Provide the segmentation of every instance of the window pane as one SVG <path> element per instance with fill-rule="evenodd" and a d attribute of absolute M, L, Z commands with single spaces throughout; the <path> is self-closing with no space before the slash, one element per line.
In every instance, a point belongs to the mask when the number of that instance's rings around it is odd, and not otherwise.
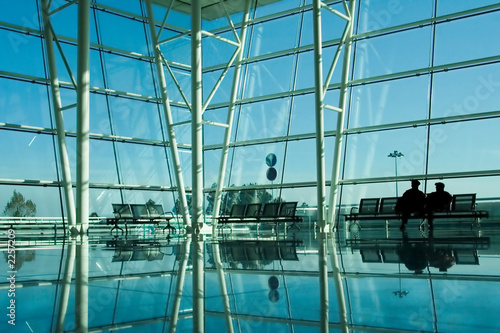
<path fill-rule="evenodd" d="M 275 144 L 268 144 L 240 147 L 234 148 L 234 155 L 230 184 L 237 186 L 252 184 L 256 184 L 260 185 L 273 183 L 267 177 L 268 169 L 270 168 L 266 163 L 266 156 L 271 153 L 275 154 L 277 157 L 277 162 L 274 167 L 277 172 L 276 182 L 279 182 L 282 176 L 283 161 L 284 155 L 284 143 L 279 143 Z"/>
<path fill-rule="evenodd" d="M 349 116 L 349 127 L 355 127 L 370 126 L 414 120 L 419 120 L 426 119 L 428 114 L 428 94 L 429 76 L 416 77 L 366 85 L 357 86 L 352 88 L 352 97 L 351 108 Z"/>
<path fill-rule="evenodd" d="M 110 95 L 109 100 L 110 109 L 112 113 L 112 117 L 114 133 L 116 135 L 135 138 L 158 140 L 163 140 L 162 135 L 160 119 L 160 112 L 158 104 L 117 97 L 111 97 Z"/>
<path fill-rule="evenodd" d="M 163 147 L 126 143 L 118 143 L 117 146 L 122 179 L 123 184 L 140 185 L 170 186 L 169 174 L 166 160 L 165 151 Z"/>
<path fill-rule="evenodd" d="M 15 80 L 0 78 L 0 90 L 2 93 L 0 96 L 0 122 L 36 126 L 47 128 L 51 128 L 50 113 L 48 100 L 49 94 L 47 86 Z"/>
<path fill-rule="evenodd" d="M 300 16 L 298 14 L 277 19 L 254 25 L 252 30 L 253 34 L 251 39 L 250 52 L 250 57 L 262 55 L 278 51 L 295 48 L 297 42 L 297 38 L 299 30 Z M 286 29 L 282 28 L 286 25 Z"/>
<path fill-rule="evenodd" d="M 4 217 L 4 210 L 7 204 L 12 198 L 15 191 L 23 196 L 25 201 L 31 200 L 36 206 L 36 211 L 35 216 L 40 217 L 62 217 L 61 206 L 60 189 L 56 187 L 32 186 L 6 185 L 2 185 L 0 192 L 0 214 Z M 10 214 L 6 214 L 8 217 Z"/>
<path fill-rule="evenodd" d="M 2 156 L 2 163 L 0 163 L 0 170 L 1 178 L 14 179 L 46 180 L 53 181 L 57 180 L 54 152 L 54 145 L 52 135 L 11 131 L 5 130 L 0 130 L 0 142 L 9 143 L 0 145 L 0 156 Z"/>
<path fill-rule="evenodd" d="M 486 170 L 497 170 L 500 163 L 500 155 L 494 142 L 499 142 L 500 136 L 498 129 L 500 125 L 500 118 L 489 119 L 457 123 L 453 123 L 432 127 L 430 132 L 429 151 L 429 173 L 454 172 L 458 172 Z"/>
<path fill-rule="evenodd" d="M 394 177 L 396 173 L 396 163 L 395 159 L 397 159 L 397 176 L 410 175 L 420 175 L 425 173 L 426 139 L 427 131 L 425 127 L 416 127 L 418 128 L 392 130 L 388 131 L 349 135 L 347 139 L 347 154 L 344 178 L 348 179 L 355 178 L 380 177 Z M 402 152 L 404 156 L 396 158 L 387 156 L 395 150 Z"/>
<path fill-rule="evenodd" d="M 106 53 L 104 55 L 106 68 L 105 69 L 107 76 L 109 88 L 115 90 L 145 95 L 148 96 L 154 96 L 152 70 L 151 63 L 144 61 L 138 61 L 138 60 Z"/>
<path fill-rule="evenodd" d="M 397 1 L 391 0 L 389 1 L 362 1 L 359 8 L 360 14 L 359 25 L 359 29 L 358 33 L 362 33 L 386 28 L 417 21 L 431 17 L 433 12 L 433 5 L 434 1 L 430 0 L 416 1 Z"/>
<path fill-rule="evenodd" d="M 3 46 L 0 55 L 0 70 L 38 77 L 45 77 L 43 60 L 42 55 L 42 42 L 41 38 L 34 36 L 7 30 L 0 29 L 0 42 Z"/>
<path fill-rule="evenodd" d="M 500 30 L 500 11 L 457 20 L 437 25 L 436 29 L 435 58 L 435 65 L 439 65 L 499 55 L 500 51 L 500 47 L 499 43 L 491 42 L 490 35 L 484 32 L 491 32 Z"/>
<path fill-rule="evenodd" d="M 500 64 L 492 64 L 457 70 L 450 71 L 439 73 L 434 75 L 432 101 L 432 117 L 440 117 L 453 116 L 500 110 L 500 77 L 499 73 L 500 69 Z"/>
<path fill-rule="evenodd" d="M 473 1 L 461 0 L 439 0 L 437 8 L 437 15 L 444 15 L 448 14 L 462 11 L 481 7 L 494 4 L 498 4 L 498 0 L 477 0 Z"/>
<path fill-rule="evenodd" d="M 146 29 L 150 29 L 143 24 L 145 23 L 107 12 L 97 11 L 97 18 L 100 24 L 100 36 L 104 45 L 117 48 L 123 50 L 140 53 L 141 54 L 148 54 L 148 49 L 145 37 Z"/>
<path fill-rule="evenodd" d="M 247 104 L 242 106 L 238 119 L 238 124 L 237 141 L 243 141 L 266 138 L 277 137 L 286 135 L 288 128 L 288 124 L 290 108 L 288 98 L 283 98 L 264 102 Z"/>
<path fill-rule="evenodd" d="M 245 87 L 244 98 L 250 98 L 289 91 L 292 81 L 294 57 L 292 55 L 250 64 L 249 63 L 247 70 L 247 81 Z"/>
<path fill-rule="evenodd" d="M 357 64 L 355 68 L 355 79 L 359 79 L 400 72 L 415 69 L 424 68 L 428 67 L 430 62 L 431 29 L 429 26 L 389 35 L 366 39 L 357 42 L 356 53 Z"/>

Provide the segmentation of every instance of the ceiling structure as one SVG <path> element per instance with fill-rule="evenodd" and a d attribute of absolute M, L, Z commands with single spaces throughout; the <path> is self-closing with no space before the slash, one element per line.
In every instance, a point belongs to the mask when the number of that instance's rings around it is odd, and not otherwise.
<path fill-rule="evenodd" d="M 244 9 L 245 1 L 239 0 L 201 0 L 202 15 L 202 19 L 207 20 L 214 20 L 225 16 L 225 12 L 219 3 L 223 3 L 229 15 L 242 12 Z M 172 10 L 191 15 L 191 0 L 153 0 L 152 3 L 168 8 L 171 6 Z M 264 6 L 281 0 L 257 0 L 257 6 Z"/>

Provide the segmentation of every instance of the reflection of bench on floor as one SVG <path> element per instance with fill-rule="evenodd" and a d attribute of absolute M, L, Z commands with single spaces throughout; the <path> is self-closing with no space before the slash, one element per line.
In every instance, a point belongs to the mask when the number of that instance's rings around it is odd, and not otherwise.
<path fill-rule="evenodd" d="M 155 224 L 157 225 L 161 222 L 166 222 L 167 224 L 162 230 L 168 229 L 175 232 L 177 230 L 170 224 L 170 220 L 174 218 L 172 211 L 167 213 L 171 215 L 167 217 L 162 206 L 157 204 L 153 205 L 141 204 L 112 204 L 114 217 L 106 219 L 106 223 L 114 225 L 111 232 L 115 229 L 120 229 L 123 233 L 123 229 L 118 225 L 121 224 L 125 225 L 126 233 L 128 233 L 128 224 Z"/>
<path fill-rule="evenodd" d="M 353 207 L 349 214 L 345 215 L 345 220 L 351 222 L 347 225 L 349 231 L 352 225 L 356 225 L 361 228 L 359 221 L 369 221 L 384 220 L 387 228 L 390 220 L 399 220 L 402 216 L 396 212 L 395 208 L 398 198 L 396 197 L 389 197 L 385 198 L 364 198 L 360 200 L 359 207 Z M 471 229 L 476 222 L 480 228 L 480 218 L 489 216 L 488 211 L 480 211 L 476 210 L 476 194 L 457 194 L 453 196 L 450 210 L 445 212 L 433 212 L 433 219 L 458 219 L 469 218 L 473 219 Z M 421 227 L 427 217 L 414 215 L 409 218 L 416 218 L 422 220 Z"/>
<path fill-rule="evenodd" d="M 426 251 L 438 251 L 443 250 L 450 251 L 455 259 L 456 265 L 479 265 L 479 261 L 478 250 L 487 250 L 490 246 L 490 237 L 444 237 L 442 238 L 424 239 L 420 238 L 408 239 L 408 244 L 413 245 L 418 245 Z M 401 242 L 393 239 L 381 239 L 375 240 L 375 244 L 352 245 L 353 250 L 358 249 L 363 263 L 401 263 L 401 259 L 398 252 L 401 248 Z"/>
<path fill-rule="evenodd" d="M 280 203 L 267 203 L 263 204 L 259 203 L 245 204 L 233 204 L 230 211 L 230 214 L 226 216 L 222 216 L 218 218 L 218 224 L 223 226 L 231 224 L 240 223 L 246 224 L 253 223 L 264 223 L 293 222 L 293 224 L 287 227 L 287 229 L 291 227 L 299 228 L 296 223 L 302 221 L 302 217 L 295 215 L 297 206 L 297 202 L 284 202 Z"/>
<path fill-rule="evenodd" d="M 163 260 L 164 254 L 161 250 L 161 244 L 158 242 L 149 241 L 129 240 L 114 240 L 112 241 L 107 241 L 106 248 L 114 248 L 114 252 L 112 262 L 137 261 L 146 261 Z"/>
<path fill-rule="evenodd" d="M 234 241 L 230 241 L 220 242 L 220 250 L 222 260 L 229 263 L 238 262 L 265 261 L 284 260 L 299 260 L 297 254 L 297 246 L 303 243 L 299 240 L 264 241 L 262 240 L 250 241 L 236 240 Z"/>

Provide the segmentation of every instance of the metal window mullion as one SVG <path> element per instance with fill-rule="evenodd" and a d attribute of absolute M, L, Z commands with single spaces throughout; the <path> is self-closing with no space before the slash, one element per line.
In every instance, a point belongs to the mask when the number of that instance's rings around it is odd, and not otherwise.
<path fill-rule="evenodd" d="M 153 8 L 152 10 L 151 0 L 146 0 L 147 11 L 148 15 L 148 21 L 153 42 L 155 63 L 157 70 L 159 85 L 161 92 L 162 103 L 167 124 L 167 129 L 175 172 L 176 180 L 178 188 L 179 198 L 181 205 L 181 213 L 183 217 L 184 224 L 187 226 L 191 226 L 191 220 L 189 214 L 184 184 L 175 134 L 168 96 L 164 72 L 161 57 L 161 53 L 157 44 L 158 40 L 156 33 L 156 27 L 154 21 Z"/>
<path fill-rule="evenodd" d="M 217 225 L 217 218 L 220 212 L 220 205 L 222 194 L 223 182 L 225 177 L 227 164 L 230 140 L 232 132 L 233 122 L 237 96 L 240 78 L 243 55 L 246 42 L 246 33 L 248 25 L 248 22 L 251 0 L 246 0 L 242 21 L 242 26 L 240 32 L 240 42 L 241 46 L 239 49 L 238 56 L 235 65 L 233 81 L 230 98 L 226 123 L 228 126 L 225 131 L 224 140 L 222 148 L 222 153 L 217 183 L 216 186 L 216 192 L 213 205 L 213 219 L 212 223 L 214 235 Z"/>
<path fill-rule="evenodd" d="M 330 192 L 328 223 L 331 229 L 336 216 L 336 205 L 338 194 L 339 177 L 340 169 L 341 155 L 344 133 L 343 134 L 344 129 L 345 111 L 347 104 L 347 91 L 349 80 L 351 53 L 352 39 L 354 22 L 355 2 L 351 0 L 349 4 L 349 11 L 351 14 L 351 22 L 349 26 L 349 31 L 347 35 L 343 67 L 342 69 L 341 86 L 339 106 L 342 110 L 337 116 L 337 128 L 335 138 L 335 143 Z"/>

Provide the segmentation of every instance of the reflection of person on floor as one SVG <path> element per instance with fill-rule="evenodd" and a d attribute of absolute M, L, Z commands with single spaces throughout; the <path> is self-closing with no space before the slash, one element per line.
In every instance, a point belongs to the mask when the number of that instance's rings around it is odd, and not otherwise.
<path fill-rule="evenodd" d="M 407 269 L 413 271 L 417 274 L 421 274 L 428 265 L 432 267 L 438 268 L 440 272 L 445 272 L 455 264 L 455 259 L 450 249 L 436 249 L 434 246 L 434 239 L 432 231 L 430 231 L 428 240 L 422 240 L 410 241 L 406 232 L 403 232 L 403 237 L 402 242 L 398 247 L 396 251 L 401 262 L 405 265 Z"/>
<path fill-rule="evenodd" d="M 403 234 L 403 241 L 401 245 L 397 249 L 397 253 L 400 259 L 400 261 L 404 263 L 407 269 L 413 271 L 417 274 L 422 273 L 427 266 L 428 262 L 427 257 L 427 247 L 425 243 L 421 241 L 415 242 L 410 242 L 405 231 Z"/>
<path fill-rule="evenodd" d="M 401 223 L 400 230 L 404 230 L 409 218 L 411 214 L 415 214 L 417 216 L 422 216 L 424 212 L 425 200 L 425 194 L 421 191 L 418 188 L 421 183 L 417 180 L 411 180 L 411 188 L 404 192 L 404 193 L 398 200 L 396 206 L 396 212 L 401 213 Z"/>
<path fill-rule="evenodd" d="M 425 209 L 427 214 L 429 227 L 431 229 L 433 229 L 433 213 L 438 212 L 449 211 L 451 202 L 452 202 L 452 198 L 451 194 L 446 191 L 444 191 L 445 185 L 440 182 L 435 183 L 436 191 L 431 193 L 427 195 Z"/>
<path fill-rule="evenodd" d="M 434 244 L 434 239 L 432 229 L 429 234 L 429 244 L 428 257 L 429 265 L 432 267 L 438 268 L 440 272 L 447 272 L 448 268 L 452 267 L 455 263 L 455 258 L 453 255 L 451 250 L 446 248 L 444 249 L 435 249 Z"/>

